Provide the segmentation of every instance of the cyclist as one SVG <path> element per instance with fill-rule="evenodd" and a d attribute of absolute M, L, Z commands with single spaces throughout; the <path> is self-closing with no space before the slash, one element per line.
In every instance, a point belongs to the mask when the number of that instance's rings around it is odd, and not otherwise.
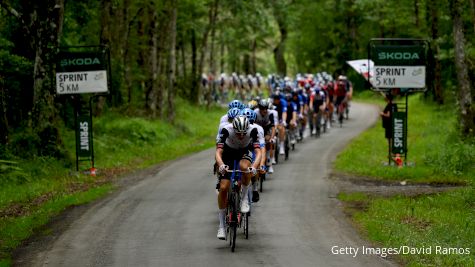
<path fill-rule="evenodd" d="M 296 140 L 296 136 L 298 112 L 298 108 L 297 104 L 292 101 L 292 95 L 291 93 L 287 93 L 285 97 L 286 98 L 287 108 L 286 124 L 288 127 L 289 131 L 288 131 L 290 142 L 293 146 L 295 144 Z"/>
<path fill-rule="evenodd" d="M 296 106 L 296 110 L 298 119 L 297 120 L 297 124 L 301 127 L 298 128 L 299 133 L 296 138 L 299 141 L 303 139 L 303 129 L 302 127 L 304 119 L 304 107 L 305 105 L 304 100 L 302 96 L 297 89 L 292 92 L 292 98 L 291 102 Z"/>
<path fill-rule="evenodd" d="M 255 111 L 249 108 L 245 108 L 242 112 L 241 114 L 246 116 L 248 119 L 250 124 L 254 126 L 258 129 L 258 138 L 260 146 L 261 152 L 261 157 L 259 166 L 261 166 L 259 170 L 260 175 L 261 174 L 265 174 L 266 170 L 265 164 L 266 162 L 266 147 L 264 135 L 264 130 L 259 124 L 255 124 L 256 119 L 257 115 Z M 252 197 L 252 202 L 258 202 L 259 200 L 259 194 L 257 188 L 257 176 L 255 175 L 251 177 L 252 184 L 252 188 L 253 192 Z"/>
<path fill-rule="evenodd" d="M 277 132 L 277 127 L 279 126 L 278 113 L 275 109 L 275 107 L 273 104 L 273 100 L 274 99 L 270 98 L 268 100 L 268 113 L 272 114 L 273 116 L 274 131 L 274 135 L 272 139 L 270 139 L 271 143 L 270 152 L 269 152 L 271 160 L 271 166 L 277 163 L 275 159 L 275 150 L 276 146 L 275 145 L 277 140 L 276 136 Z"/>
<path fill-rule="evenodd" d="M 256 113 L 256 124 L 260 125 L 263 129 L 265 138 L 266 149 L 269 155 L 263 154 L 262 156 L 264 160 L 267 158 L 268 173 L 273 173 L 273 169 L 271 161 L 273 154 L 273 152 L 271 156 L 271 152 L 273 148 L 273 143 L 275 136 L 274 113 L 268 111 L 270 103 L 265 99 L 262 99 L 258 104 L 258 109 L 255 109 Z"/>
<path fill-rule="evenodd" d="M 338 118 L 341 124 L 343 118 L 344 106 L 345 108 L 346 102 L 347 93 L 346 84 L 347 86 L 345 79 L 344 81 L 344 76 L 340 75 L 336 84 L 335 94 L 336 96 L 335 106 L 337 110 Z"/>
<path fill-rule="evenodd" d="M 326 104 L 326 97 L 324 92 L 319 86 L 315 86 L 313 90 L 312 94 L 310 97 L 310 108 L 311 108 L 313 112 L 313 116 L 312 120 L 315 126 L 314 132 L 311 133 L 313 134 L 318 134 L 319 130 L 321 127 L 321 121 L 323 118 L 323 113 L 326 107 L 325 102 Z"/>
<path fill-rule="evenodd" d="M 220 179 L 220 183 L 218 199 L 218 207 L 219 227 L 217 237 L 220 239 L 225 239 L 225 211 L 228 191 L 230 187 L 230 181 L 231 173 L 226 171 L 231 167 L 236 168 L 242 171 L 250 171 L 242 175 L 242 187 L 241 212 L 245 213 L 249 211 L 249 205 L 247 195 L 251 176 L 256 174 L 259 166 L 261 154 L 260 146 L 258 138 L 258 129 L 254 126 L 250 125 L 248 118 L 242 115 L 235 117 L 232 124 L 225 125 L 221 131 L 217 145 L 215 157 L 219 167 Z M 254 163 L 252 160 L 252 150 L 255 154 L 255 158 Z M 234 166 L 236 160 L 240 166 Z"/>
<path fill-rule="evenodd" d="M 287 101 L 281 97 L 282 96 L 278 94 L 274 94 L 273 97 L 273 104 L 275 107 L 276 112 L 277 110 L 279 123 L 277 127 L 279 134 L 279 152 L 280 156 L 285 154 L 284 145 L 285 136 L 286 132 L 285 133 L 285 128 L 287 125 Z"/>

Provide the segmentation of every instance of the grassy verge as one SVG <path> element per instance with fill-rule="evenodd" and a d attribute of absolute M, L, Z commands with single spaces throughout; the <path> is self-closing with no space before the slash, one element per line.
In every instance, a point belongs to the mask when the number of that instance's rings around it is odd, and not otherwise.
<path fill-rule="evenodd" d="M 377 124 L 354 140 L 343 153 L 338 156 L 335 162 L 335 168 L 340 171 L 365 176 L 374 177 L 378 179 L 395 180 L 406 180 L 417 183 L 454 184 L 464 184 L 470 181 L 469 177 L 475 177 L 475 143 L 462 143 L 453 131 L 456 125 L 454 109 L 448 106 L 441 107 L 421 99 L 419 94 L 409 98 L 408 129 L 408 162 L 413 166 L 400 169 L 389 167 L 384 165 L 387 161 L 387 154 L 388 146 L 381 123 Z M 371 100 L 374 104 L 374 98 L 378 99 L 382 110 L 385 103 L 381 96 L 375 95 Z M 399 98 L 398 102 L 403 101 Z"/>
<path fill-rule="evenodd" d="M 206 109 L 192 106 L 180 101 L 177 106 L 177 115 L 176 122 L 172 124 L 159 120 L 150 120 L 139 117 L 126 117 L 119 111 L 111 111 L 99 118 L 94 118 L 94 134 L 95 166 L 99 172 L 95 178 L 81 172 L 90 168 L 90 163 L 81 163 L 79 174 L 75 172 L 75 160 L 63 162 L 48 158 L 37 158 L 29 161 L 17 160 L 0 162 L 3 167 L 8 166 L 8 172 L 0 172 L 0 180 L 2 184 L 0 191 L 0 266 L 10 264 L 10 252 L 45 224 L 54 216 L 70 206 L 83 204 L 103 196 L 115 188 L 110 180 L 120 175 L 138 169 L 142 169 L 166 160 L 171 160 L 181 156 L 208 148 L 214 145 L 217 128 L 217 122 L 225 110 L 218 108 Z M 74 132 L 63 128 L 62 133 L 66 148 L 71 154 L 71 160 L 75 157 L 75 141 Z"/>
<path fill-rule="evenodd" d="M 455 127 L 455 115 L 450 107 L 440 107 L 426 102 L 414 95 L 409 102 L 409 136 L 408 140 L 409 154 L 409 161 L 415 162 L 414 166 L 401 169 L 381 164 L 385 159 L 387 149 L 383 129 L 379 124 L 364 133 L 347 147 L 338 157 L 335 167 L 338 171 L 386 180 L 404 180 L 415 183 L 430 183 L 443 184 L 448 183 L 467 184 L 464 188 L 442 193 L 428 195 L 412 196 L 379 197 L 360 193 L 347 193 L 339 195 L 339 199 L 343 201 L 352 218 L 357 224 L 362 233 L 374 242 L 374 247 L 401 249 L 400 254 L 394 257 L 403 264 L 409 266 L 475 266 L 475 260 L 475 165 L 475 145 L 469 141 L 462 142 L 453 131 Z M 385 105 L 381 97 L 381 106 Z"/>

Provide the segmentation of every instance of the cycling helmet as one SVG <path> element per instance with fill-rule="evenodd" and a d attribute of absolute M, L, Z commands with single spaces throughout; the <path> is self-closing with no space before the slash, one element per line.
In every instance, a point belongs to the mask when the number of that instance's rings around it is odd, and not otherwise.
<path fill-rule="evenodd" d="M 257 105 L 258 104 L 256 100 L 253 100 L 249 101 L 247 108 L 251 109 L 255 109 Z"/>
<path fill-rule="evenodd" d="M 229 109 L 236 108 L 242 109 L 243 103 L 242 105 L 241 101 L 237 100 L 232 100 L 228 105 Z"/>
<path fill-rule="evenodd" d="M 248 128 L 249 128 L 249 121 L 247 117 L 243 115 L 237 115 L 233 120 L 233 127 L 235 132 L 238 133 L 246 133 Z"/>
<path fill-rule="evenodd" d="M 229 119 L 233 119 L 240 114 L 241 110 L 238 108 L 231 108 L 228 112 L 227 114 Z"/>
<path fill-rule="evenodd" d="M 248 119 L 251 124 L 255 122 L 257 114 L 256 116 L 256 114 L 253 110 L 249 108 L 246 108 L 242 110 L 241 115 L 245 115 Z"/>
<path fill-rule="evenodd" d="M 266 99 L 262 99 L 261 101 L 260 99 L 258 106 L 260 109 L 264 109 L 268 108 L 269 104 L 269 103 Z"/>

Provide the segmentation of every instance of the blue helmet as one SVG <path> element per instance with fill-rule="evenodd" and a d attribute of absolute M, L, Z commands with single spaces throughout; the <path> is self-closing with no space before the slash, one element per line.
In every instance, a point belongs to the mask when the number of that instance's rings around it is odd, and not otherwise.
<path fill-rule="evenodd" d="M 232 108 L 228 110 L 227 114 L 229 119 L 233 119 L 240 114 L 241 110 L 238 108 Z"/>
<path fill-rule="evenodd" d="M 236 100 L 231 101 L 228 105 L 229 109 L 236 108 L 242 109 L 244 105 L 240 102 L 242 101 Z"/>
<path fill-rule="evenodd" d="M 249 108 L 246 108 L 241 111 L 241 115 L 245 115 L 248 119 L 251 124 L 255 122 L 257 114 L 256 116 L 256 114 L 253 110 Z"/>

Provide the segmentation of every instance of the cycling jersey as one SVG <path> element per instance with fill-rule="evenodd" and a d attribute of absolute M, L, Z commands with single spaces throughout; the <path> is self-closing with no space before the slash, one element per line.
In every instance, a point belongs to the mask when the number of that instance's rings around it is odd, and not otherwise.
<path fill-rule="evenodd" d="M 225 124 L 220 131 L 216 147 L 223 149 L 222 158 L 224 164 L 229 166 L 231 169 L 235 168 L 240 165 L 236 166 L 237 162 L 243 159 L 253 162 L 253 151 L 256 149 L 260 149 L 259 136 L 258 129 L 255 125 L 251 124 L 243 137 L 238 137 L 234 130 L 232 123 Z M 229 179 L 232 175 L 229 173 L 225 173 L 224 175 L 220 175 L 220 178 Z"/>
<path fill-rule="evenodd" d="M 322 105 L 325 101 L 325 93 L 321 89 L 317 87 L 314 91 L 311 96 L 311 100 L 315 111 L 318 112 L 318 107 Z"/>
<path fill-rule="evenodd" d="M 229 124 L 224 125 L 220 131 L 217 144 L 217 148 L 229 149 L 238 151 L 241 150 L 248 150 L 252 148 L 259 148 L 260 146 L 258 136 L 258 128 L 253 124 L 249 125 L 249 129 L 246 131 L 246 135 L 241 139 L 237 136 L 234 130 L 232 123 L 227 123 Z"/>
<path fill-rule="evenodd" d="M 261 114 L 259 109 L 258 108 L 254 110 L 256 113 L 256 119 L 255 124 L 257 124 L 261 126 L 266 134 L 270 131 L 271 128 L 275 126 L 274 112 L 269 112 L 272 110 L 267 110 L 267 112 L 264 116 Z"/>
<path fill-rule="evenodd" d="M 277 111 L 278 115 L 279 122 L 280 121 L 282 121 L 282 114 L 285 112 L 287 112 L 287 106 L 288 108 L 287 101 L 282 98 L 280 98 L 279 103 L 275 103 L 274 101 L 275 110 Z"/>
<path fill-rule="evenodd" d="M 220 120 L 220 124 L 227 123 L 229 122 L 229 118 L 227 114 L 226 114 L 222 116 Z"/>
<path fill-rule="evenodd" d="M 297 112 L 297 105 L 293 102 L 289 101 L 291 102 L 288 102 L 287 109 L 287 118 L 286 123 L 289 124 L 293 117 L 293 112 Z"/>

